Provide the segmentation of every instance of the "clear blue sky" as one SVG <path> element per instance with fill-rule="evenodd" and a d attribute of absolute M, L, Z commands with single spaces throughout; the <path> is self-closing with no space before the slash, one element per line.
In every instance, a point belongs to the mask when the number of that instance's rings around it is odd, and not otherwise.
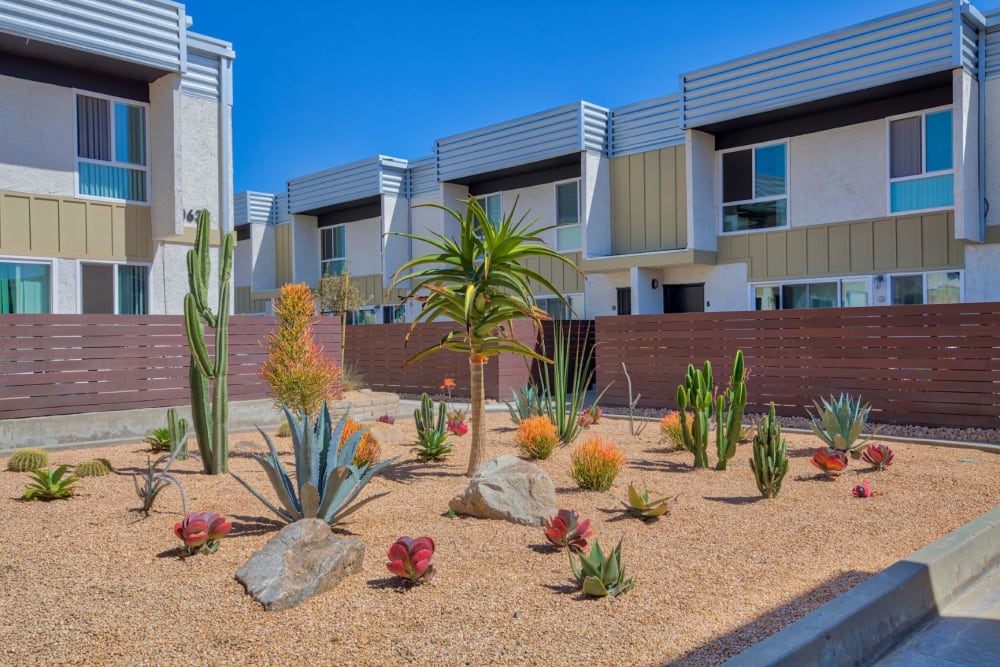
<path fill-rule="evenodd" d="M 441 0 L 370 2 L 363 0 L 243 0 L 187 0 L 194 30 L 233 42 L 236 53 L 234 125 L 235 190 L 283 191 L 287 179 L 382 153 L 407 159 L 430 155 L 435 139 L 583 99 L 609 108 L 676 92 L 681 73 L 922 4 L 924 0 L 694 0 L 527 1 Z"/>

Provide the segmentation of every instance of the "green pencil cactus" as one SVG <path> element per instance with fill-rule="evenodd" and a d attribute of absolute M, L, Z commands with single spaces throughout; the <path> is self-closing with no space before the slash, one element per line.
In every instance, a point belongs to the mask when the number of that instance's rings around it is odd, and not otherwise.
<path fill-rule="evenodd" d="M 742 432 L 742 420 L 747 399 L 746 375 L 742 350 L 737 350 L 735 357 L 728 386 L 716 398 L 715 416 L 717 424 L 717 449 L 718 457 L 717 470 L 725 470 L 727 461 L 735 455 L 737 446 Z"/>
<path fill-rule="evenodd" d="M 788 467 L 787 444 L 781 433 L 781 428 L 776 419 L 774 403 L 771 402 L 769 414 L 757 422 L 756 433 L 753 439 L 753 451 L 750 463 L 759 490 L 764 498 L 776 498 L 780 490 L 783 479 L 787 473 Z"/>
<path fill-rule="evenodd" d="M 218 312 L 213 314 L 208 301 L 208 288 L 211 265 L 209 254 L 209 239 L 210 217 L 205 209 L 198 216 L 195 246 L 187 255 L 189 290 L 184 299 L 185 328 L 191 354 L 189 377 L 191 391 L 193 424 L 205 472 L 209 474 L 225 474 L 228 470 L 228 332 L 234 241 L 234 233 L 224 235 L 220 255 Z M 205 327 L 215 329 L 215 361 L 209 355 L 205 339 Z"/>
<path fill-rule="evenodd" d="M 689 365 L 683 384 L 678 387 L 677 398 L 680 413 L 681 431 L 685 449 L 695 455 L 694 468 L 708 468 L 708 459 L 707 448 L 709 429 L 709 421 L 714 409 L 712 366 L 709 361 L 705 361 L 702 371 L 695 369 L 693 365 Z M 688 408 L 692 411 L 690 425 L 688 421 Z"/>

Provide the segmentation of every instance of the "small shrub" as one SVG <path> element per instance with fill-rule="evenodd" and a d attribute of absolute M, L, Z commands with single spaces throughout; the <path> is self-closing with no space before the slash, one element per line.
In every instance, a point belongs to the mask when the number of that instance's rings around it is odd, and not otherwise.
<path fill-rule="evenodd" d="M 338 451 L 342 449 L 347 441 L 354 433 L 365 430 L 362 436 L 352 463 L 352 465 L 359 467 L 363 465 L 373 465 L 378 462 L 381 456 L 381 450 L 379 444 L 363 426 L 349 417 L 345 421 L 340 440 Z"/>
<path fill-rule="evenodd" d="M 27 489 L 21 498 L 26 501 L 37 500 L 48 501 L 60 499 L 66 499 L 74 495 L 73 485 L 78 481 L 76 475 L 64 476 L 67 470 L 67 465 L 61 465 L 53 471 L 49 469 L 37 469 L 30 472 L 33 480 L 31 484 L 27 485 Z"/>
<path fill-rule="evenodd" d="M 213 554 L 218 548 L 220 540 L 231 531 L 232 523 L 226 521 L 225 517 L 214 512 L 192 512 L 184 517 L 182 521 L 174 525 L 174 535 L 184 543 L 180 548 L 182 556 L 189 556 L 199 553 Z"/>
<path fill-rule="evenodd" d="M 8 460 L 7 465 L 7 470 L 15 472 L 26 472 L 47 467 L 49 464 L 48 454 L 45 450 L 33 448 L 23 448 L 15 451 Z"/>
<path fill-rule="evenodd" d="M 594 536 L 594 532 L 590 527 L 590 519 L 581 520 L 574 510 L 563 509 L 558 511 L 557 515 L 543 521 L 546 539 L 559 549 L 566 548 L 581 554 L 586 547 L 588 539 Z"/>
<path fill-rule="evenodd" d="M 368 387 L 363 373 L 353 364 L 348 363 L 344 365 L 341 380 L 342 391 L 359 391 Z"/>
<path fill-rule="evenodd" d="M 388 561 L 386 565 L 389 572 L 406 580 L 407 584 L 411 586 L 426 583 L 434 576 L 436 569 L 430 562 L 435 550 L 435 544 L 432 538 L 426 536 L 417 538 L 405 536 L 397 539 L 388 551 Z"/>
<path fill-rule="evenodd" d="M 110 473 L 113 469 L 110 463 L 107 459 L 92 459 L 81 463 L 75 466 L 73 473 L 77 478 L 104 476 Z"/>
<path fill-rule="evenodd" d="M 579 418 L 579 424 L 582 428 L 586 429 L 593 425 L 598 424 L 603 414 L 603 410 L 599 405 L 595 404 L 582 412 Z"/>
<path fill-rule="evenodd" d="M 522 421 L 518 428 L 517 444 L 523 453 L 533 459 L 547 459 L 559 442 L 559 435 L 558 428 L 546 416 L 528 418 Z"/>
<path fill-rule="evenodd" d="M 466 422 L 466 411 L 461 409 L 447 411 L 447 423 L 446 428 L 448 432 L 454 435 L 459 436 L 465 435 L 470 428 Z"/>
<path fill-rule="evenodd" d="M 524 419 L 547 414 L 546 400 L 535 385 L 529 384 L 519 390 L 513 389 L 513 403 L 505 402 L 514 425 L 519 425 Z"/>
<path fill-rule="evenodd" d="M 147 443 L 152 451 L 169 451 L 171 448 L 170 432 L 168 427 L 159 427 L 151 430 L 150 435 L 144 438 L 143 442 Z"/>
<path fill-rule="evenodd" d="M 680 415 L 677 411 L 670 411 L 660 419 L 659 425 L 662 436 L 667 440 L 671 448 L 677 451 L 685 450 Z"/>
<path fill-rule="evenodd" d="M 601 491 L 608 491 L 624 464 L 625 460 L 623 453 L 615 444 L 595 435 L 577 447 L 571 454 L 571 474 L 580 488 Z"/>

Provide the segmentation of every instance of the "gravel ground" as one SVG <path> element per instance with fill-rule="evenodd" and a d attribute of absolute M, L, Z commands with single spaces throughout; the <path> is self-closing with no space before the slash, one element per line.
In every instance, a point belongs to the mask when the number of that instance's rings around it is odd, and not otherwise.
<path fill-rule="evenodd" d="M 420 464 L 406 445 L 387 448 L 400 459 L 369 490 L 393 492 L 353 515 L 341 528 L 368 546 L 363 571 L 331 591 L 289 611 L 268 613 L 246 596 L 233 573 L 281 527 L 233 478 L 202 476 L 195 461 L 176 464 L 191 510 L 216 510 L 234 520 L 234 530 L 214 555 L 177 559 L 172 526 L 182 516 L 176 489 L 165 490 L 149 519 L 131 510 L 138 505 L 129 474 L 147 461 L 142 444 L 53 452 L 52 465 L 104 456 L 115 465 L 116 474 L 82 480 L 77 498 L 49 503 L 19 501 L 27 475 L 0 472 L 0 507 L 5 533 L 0 545 L 0 664 L 259 665 L 312 664 L 361 665 L 577 665 L 715 665 L 994 506 L 1000 490 L 1000 457 L 989 453 L 903 443 L 894 444 L 896 463 L 888 472 L 870 472 L 858 461 L 838 480 L 817 480 L 807 458 L 818 442 L 809 435 L 789 435 L 790 470 L 779 499 L 760 500 L 747 463 L 749 445 L 742 445 L 728 472 L 693 471 L 689 453 L 668 451 L 652 424 L 640 438 L 629 436 L 627 422 L 605 420 L 593 430 L 620 443 L 629 460 L 610 493 L 577 490 L 569 475 L 569 447 L 540 463 L 555 481 L 559 504 L 591 518 L 602 545 L 611 548 L 624 537 L 624 566 L 637 580 L 635 590 L 615 599 L 585 599 L 575 590 L 565 554 L 550 552 L 540 529 L 493 521 L 447 517 L 447 501 L 464 487 L 468 436 L 457 440 L 456 456 L 444 464 Z M 437 577 L 429 584 L 403 593 L 384 569 L 386 548 L 403 534 L 432 536 L 437 542 Z M 650 492 L 680 494 L 672 514 L 648 525 L 622 515 L 619 500 L 630 480 L 649 484 Z M 243 453 L 263 446 L 259 436 L 234 435 L 232 468 L 265 489 L 265 474 Z M 514 453 L 514 433 L 506 413 L 490 413 L 487 454 Z M 849 490 L 865 476 L 884 495 L 864 500 L 853 498 Z M 412 435 L 412 419 L 396 422 Z M 290 440 L 276 441 L 287 452 Z"/>

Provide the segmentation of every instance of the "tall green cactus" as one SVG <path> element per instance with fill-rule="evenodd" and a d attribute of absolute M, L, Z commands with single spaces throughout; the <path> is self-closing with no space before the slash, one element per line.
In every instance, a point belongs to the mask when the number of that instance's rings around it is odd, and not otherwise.
<path fill-rule="evenodd" d="M 418 432 L 434 432 L 442 434 L 446 433 L 447 425 L 446 402 L 441 401 L 439 406 L 436 425 L 435 426 L 433 401 L 428 394 L 423 393 L 421 400 L 421 406 L 414 411 L 415 424 Z"/>
<path fill-rule="evenodd" d="M 177 412 L 175 408 L 169 408 L 167 414 L 169 438 L 170 440 L 171 454 L 180 449 L 180 453 L 176 456 L 178 460 L 185 460 L 187 457 L 187 440 L 188 424 L 186 419 L 178 418 Z"/>
<path fill-rule="evenodd" d="M 189 374 L 192 402 L 192 416 L 204 471 L 208 474 L 225 474 L 228 470 L 228 332 L 233 254 L 235 236 L 231 232 L 224 236 L 220 256 L 218 314 L 213 313 L 209 306 L 207 293 L 211 268 L 209 253 L 210 216 L 205 209 L 198 215 L 195 245 L 187 254 L 189 290 L 184 299 L 185 327 L 191 355 Z M 205 340 L 205 326 L 215 329 L 215 360 L 210 359 Z"/>
<path fill-rule="evenodd" d="M 677 398 L 680 414 L 681 430 L 685 448 L 695 455 L 694 468 L 708 468 L 707 448 L 709 429 L 709 420 L 712 415 L 714 406 L 712 369 L 710 361 L 705 361 L 702 371 L 695 369 L 693 365 L 689 365 L 683 384 L 678 387 Z M 687 413 L 688 407 L 693 411 L 692 424 L 688 424 Z"/>
<path fill-rule="evenodd" d="M 775 498 L 779 493 L 783 479 L 788 470 L 787 443 L 782 437 L 780 425 L 776 421 L 774 404 L 772 401 L 768 416 L 757 423 L 755 436 L 753 442 L 753 455 L 750 462 L 758 488 L 765 498 Z"/>
<path fill-rule="evenodd" d="M 725 470 L 727 461 L 735 455 L 737 446 L 742 430 L 742 421 L 747 398 L 743 353 L 739 349 L 736 354 L 728 386 L 716 398 L 715 414 L 718 428 L 716 432 L 718 457 L 717 470 Z"/>

